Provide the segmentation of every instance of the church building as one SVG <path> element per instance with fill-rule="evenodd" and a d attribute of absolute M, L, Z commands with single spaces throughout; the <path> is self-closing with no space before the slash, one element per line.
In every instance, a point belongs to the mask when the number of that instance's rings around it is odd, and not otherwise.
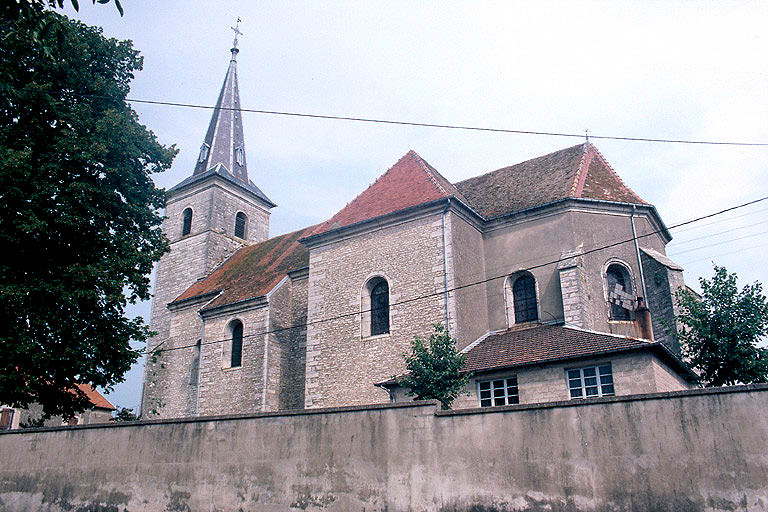
<path fill-rule="evenodd" d="M 157 265 L 151 327 L 157 334 L 149 341 L 142 400 L 142 414 L 178 417 L 368 404 L 411 399 L 392 377 L 404 372 L 404 356 L 414 335 L 429 337 L 435 323 L 444 325 L 467 357 L 464 370 L 472 372 L 471 382 L 455 407 L 482 407 L 676 390 L 690 388 L 696 376 L 682 363 L 675 328 L 675 291 L 684 286 L 682 268 L 664 255 L 671 236 L 655 207 L 638 196 L 620 178 L 595 146 L 587 142 L 453 184 L 412 150 L 327 221 L 290 233 L 269 238 L 270 210 L 276 206 L 248 177 L 237 77 L 236 45 L 192 175 L 168 191 L 164 230 L 172 248 Z"/>

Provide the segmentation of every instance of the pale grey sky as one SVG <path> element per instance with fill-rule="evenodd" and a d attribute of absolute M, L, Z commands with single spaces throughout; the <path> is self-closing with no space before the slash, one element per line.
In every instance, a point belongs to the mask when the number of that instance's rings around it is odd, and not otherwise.
<path fill-rule="evenodd" d="M 406 2 L 248 2 L 191 0 L 158 2 L 124 1 L 125 16 L 121 18 L 112 5 L 95 7 L 84 1 L 77 17 L 89 24 L 103 26 L 106 36 L 132 40 L 144 57 L 144 70 L 137 75 L 130 95 L 135 98 L 211 105 L 215 102 L 229 59 L 234 19 L 242 17 L 239 62 L 241 104 L 248 108 L 532 130 L 660 138 L 768 141 L 768 4 L 764 2 Z M 279 206 L 272 211 L 272 236 L 327 219 L 412 148 L 450 180 L 456 181 L 576 144 L 580 139 L 471 132 L 243 114 L 250 178 Z M 768 148 L 743 148 L 592 140 L 626 183 L 655 206 L 669 225 L 768 194 Z M 767 202 L 674 232 L 667 252 L 686 268 L 686 282 L 695 286 L 699 275 L 711 276 L 712 260 L 739 274 L 741 281 L 768 280 L 763 254 L 768 250 L 768 206 Z M 211 112 L 206 110 L 134 104 L 141 119 L 166 144 L 176 143 L 180 152 L 171 171 L 155 178 L 159 186 L 171 187 L 191 173 Z M 138 364 L 109 396 L 115 405 L 137 407 L 142 371 Z M 146 304 L 133 310 L 146 315 Z"/>

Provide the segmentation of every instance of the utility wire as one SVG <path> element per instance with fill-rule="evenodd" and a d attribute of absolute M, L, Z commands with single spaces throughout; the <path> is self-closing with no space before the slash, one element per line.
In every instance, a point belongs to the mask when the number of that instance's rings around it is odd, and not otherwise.
<path fill-rule="evenodd" d="M 369 310 L 355 311 L 341 314 L 326 318 L 265 331 L 244 335 L 243 339 L 300 328 L 341 319 L 373 311 Z M 389 307 L 405 304 L 433 297 L 447 294 L 451 292 L 508 277 L 508 273 L 439 291 L 413 297 L 390 303 Z M 757 203 L 768 200 L 768 195 L 754 200 L 701 216 L 673 225 L 669 229 L 691 224 Z M 662 232 L 662 230 L 656 230 L 648 233 L 584 251 L 579 255 L 582 256 L 626 243 L 633 242 L 637 239 L 645 238 Z M 573 257 L 569 256 L 528 267 L 519 271 L 527 271 L 555 264 Z M 185 345 L 164 349 L 160 352 L 167 352 L 196 347 L 197 343 L 189 345 Z M 201 346 L 221 343 L 232 340 L 232 337 L 201 342 Z M 166 338 L 147 353 L 151 355 L 158 353 L 159 347 L 171 338 Z"/>
<path fill-rule="evenodd" d="M 751 238 L 768 234 L 768 231 L 761 232 L 739 237 L 710 244 L 677 252 L 670 253 L 669 256 L 675 256 L 686 253 L 721 245 L 749 238 Z"/>
<path fill-rule="evenodd" d="M 700 229 L 707 226 L 731 221 L 740 218 L 751 215 L 768 211 L 768 208 L 763 208 L 754 211 L 748 212 L 738 215 L 701 224 L 688 227 L 684 229 L 681 229 L 675 233 L 677 234 L 695 229 Z"/>
<path fill-rule="evenodd" d="M 724 234 L 731 233 L 735 231 L 746 229 L 752 227 L 764 225 L 768 222 L 768 220 L 763 220 L 758 222 L 725 230 L 680 241 L 673 241 L 668 244 L 673 246 L 673 255 L 675 247 L 682 245 L 695 241 L 708 238 L 716 237 Z"/>
<path fill-rule="evenodd" d="M 444 124 L 351 116 L 295 112 L 248 108 L 218 107 L 219 110 L 230 110 L 267 115 L 345 121 L 407 126 L 501 133 L 577 138 L 583 139 L 586 134 L 580 133 L 524 130 L 464 125 Z M 763 147 L 768 147 L 768 142 L 755 142 L 676 139 L 599 135 L 590 134 L 589 138 L 597 139 L 642 142 L 670 143 L 700 145 Z M 131 103 L 136 103 L 211 110 L 216 110 L 217 106 L 188 103 L 153 100 L 126 97 L 124 101 Z M 69 95 L 115 100 L 109 96 L 71 91 L 54 91 L 39 89 L 22 88 L 21 90 L 56 95 Z"/>

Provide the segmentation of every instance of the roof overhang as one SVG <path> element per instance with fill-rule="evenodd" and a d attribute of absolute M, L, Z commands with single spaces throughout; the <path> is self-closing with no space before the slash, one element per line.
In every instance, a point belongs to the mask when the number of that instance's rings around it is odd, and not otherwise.
<path fill-rule="evenodd" d="M 176 200 L 177 197 L 183 196 L 185 192 L 195 191 L 205 185 L 212 185 L 216 182 L 224 183 L 236 187 L 238 191 L 243 192 L 258 204 L 267 209 L 270 209 L 278 205 L 273 202 L 257 187 L 251 182 L 246 183 L 235 177 L 219 166 L 218 166 L 196 175 L 192 175 L 173 187 L 166 191 L 166 196 L 169 201 Z"/>

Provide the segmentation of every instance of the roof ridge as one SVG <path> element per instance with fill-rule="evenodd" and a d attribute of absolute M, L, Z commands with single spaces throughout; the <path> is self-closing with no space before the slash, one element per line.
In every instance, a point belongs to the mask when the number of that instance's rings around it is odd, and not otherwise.
<path fill-rule="evenodd" d="M 586 176 L 591 159 L 587 160 L 587 155 L 589 152 L 590 143 L 584 143 L 580 162 L 571 187 L 570 194 L 571 197 L 579 197 L 583 188 Z"/>
<path fill-rule="evenodd" d="M 615 338 L 626 339 L 637 341 L 648 344 L 658 343 L 658 342 L 636 337 L 614 333 L 610 333 L 593 330 L 583 328 L 571 325 L 563 325 L 560 327 L 566 328 L 577 331 L 582 332 L 607 336 Z"/>
<path fill-rule="evenodd" d="M 564 152 L 572 149 L 583 144 L 584 143 L 576 145 L 561 149 L 542 155 L 530 158 L 523 161 L 519 162 L 486 172 L 485 173 L 470 177 L 452 184 L 452 185 L 456 186 L 457 184 L 492 174 L 500 170 L 518 166 L 535 160 L 543 159 L 554 154 Z"/>
<path fill-rule="evenodd" d="M 437 179 L 429 169 L 430 165 L 425 162 L 424 159 L 413 150 L 411 149 L 408 154 L 413 153 L 419 165 L 426 174 L 432 183 L 443 195 L 448 196 L 452 195 L 447 192 L 443 186 L 439 183 Z"/>
<path fill-rule="evenodd" d="M 587 143 L 613 176 L 618 180 L 621 185 L 625 188 L 637 199 L 644 204 L 649 204 L 644 200 L 633 190 L 628 186 L 620 176 L 613 168 L 606 158 L 602 154 L 596 146 L 591 143 Z"/>

